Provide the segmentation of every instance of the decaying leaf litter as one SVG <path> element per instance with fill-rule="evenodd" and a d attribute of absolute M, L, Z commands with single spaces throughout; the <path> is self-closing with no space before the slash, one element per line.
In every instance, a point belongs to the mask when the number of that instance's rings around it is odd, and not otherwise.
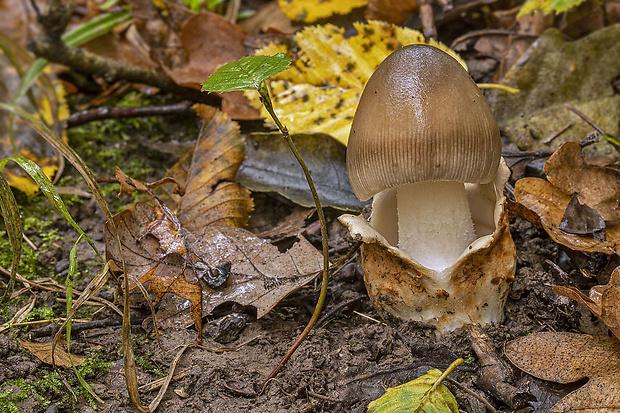
<path fill-rule="evenodd" d="M 285 201 L 256 191 L 276 192 L 295 202 L 303 202 L 279 180 L 254 183 L 251 194 L 232 181 L 241 160 L 204 151 L 206 120 L 196 148 L 183 158 L 185 144 L 174 149 L 160 141 L 139 146 L 162 158 L 149 173 L 117 175 L 137 200 L 115 219 L 126 231 L 120 239 L 139 259 L 124 263 L 143 279 L 157 306 L 154 320 L 137 288 L 131 290 L 133 338 L 139 386 L 167 371 L 179 345 L 196 344 L 196 329 L 180 329 L 205 314 L 203 348 L 187 349 L 174 364 L 177 375 L 161 403 L 166 410 L 361 411 L 386 391 L 462 357 L 469 361 L 450 375 L 462 386 L 446 382 L 463 411 L 484 411 L 484 401 L 501 411 L 511 404 L 493 391 L 500 383 L 474 381 L 481 371 L 466 331 L 460 330 L 438 339 L 431 330 L 393 320 L 382 323 L 369 303 L 356 260 L 347 262 L 331 277 L 324 316 L 284 369 L 261 395 L 259 385 L 288 349 L 313 310 L 317 292 L 311 281 L 321 264 L 316 220 Z M 542 225 L 546 232 L 517 217 L 510 222 L 517 249 L 517 271 L 508 297 L 503 324 L 485 329 L 499 355 L 508 339 L 515 339 L 505 351 L 519 369 L 541 378 L 566 384 L 587 376 L 603 389 L 594 397 L 587 386 L 559 401 L 571 388 L 540 381 L 515 370 L 509 384 L 536 397 L 535 411 L 567 411 L 581 403 L 613 403 L 613 377 L 599 370 L 559 377 L 539 374 L 567 361 L 539 357 L 523 365 L 512 356 L 530 351 L 518 338 L 534 331 L 576 331 L 598 335 L 618 329 L 617 267 L 618 172 L 607 165 L 618 157 L 609 141 L 618 135 L 614 103 L 619 91 L 613 63 L 590 67 L 599 49 L 614 63 L 617 34 L 613 2 L 606 3 L 607 21 L 600 17 L 600 6 L 563 4 L 556 27 L 574 43 L 560 44 L 549 31 L 528 50 L 527 45 L 555 22 L 541 13 L 516 17 L 517 11 L 492 10 L 487 23 L 475 22 L 476 7 L 456 20 L 447 7 L 433 17 L 441 38 L 461 54 L 476 82 L 504 82 L 523 91 L 516 96 L 499 91 L 488 94 L 506 141 L 503 147 L 522 167 L 506 189 L 514 188 L 521 215 Z M 377 9 L 410 10 L 399 14 L 417 13 L 413 2 L 372 2 L 339 12 L 352 21 L 307 27 L 287 43 L 278 34 L 258 35 L 244 31 L 259 27 L 282 27 L 287 18 L 275 13 L 262 21 L 230 23 L 231 7 L 193 16 L 182 7 L 136 2 L 131 11 L 133 20 L 87 45 L 87 50 L 148 68 L 164 64 L 166 74 L 183 87 L 201 83 L 217 66 L 255 52 L 269 42 L 286 45 L 314 80 L 273 81 L 272 93 L 289 129 L 296 131 L 295 111 L 311 121 L 305 133 L 326 132 L 317 128 L 333 115 L 340 126 L 348 116 L 337 102 L 348 87 L 322 69 L 329 49 L 342 53 L 347 47 L 338 27 L 349 28 L 354 20 L 378 18 Z M 64 409 L 85 408 L 88 398 L 69 371 L 61 369 L 46 377 L 45 362 L 18 351 L 18 343 L 5 333 L 2 337 L 10 364 L 2 366 L 3 389 L 11 390 L 5 399 L 25 411 L 45 410 L 39 395 Z M 125 384 L 119 319 L 102 311 L 95 313 L 92 330 L 74 323 L 70 352 L 81 356 L 108 353 L 96 374 L 81 367 L 91 386 L 113 409 L 131 406 Z M 233 119 L 244 119 L 236 139 L 260 153 L 262 137 L 244 137 L 246 129 L 259 126 L 257 110 L 239 93 L 223 96 L 222 108 Z M 33 312 L 23 294 L 9 303 L 9 316 L 22 340 L 49 342 L 51 335 L 17 314 Z M 38 273 L 31 280 L 38 308 L 46 301 L 60 324 L 63 285 Z M 65 262 L 76 236 L 67 230 L 49 246 L 35 229 L 25 234 L 46 251 L 40 258 L 48 265 Z M 96 108 L 100 101 L 120 102 L 127 87 L 114 85 L 118 79 L 86 70 L 108 91 L 97 97 L 82 90 L 80 108 Z M 316 163 L 314 174 L 329 166 L 334 175 L 324 175 L 317 184 L 328 199 L 345 181 L 341 146 L 325 164 Z M 69 208 L 102 250 L 103 225 L 92 202 Z M 577 108 L 605 133 L 595 146 L 577 147 L 565 143 L 543 170 L 540 163 L 564 142 L 582 140 L 592 127 L 566 108 L 565 103 Z M 341 212 L 328 210 L 332 263 L 354 246 L 335 219 Z M 360 46 L 370 51 L 397 46 L 398 30 L 383 22 L 355 26 L 358 34 L 380 28 L 389 34 Z M 578 336 L 591 344 L 579 345 L 571 336 L 559 334 L 552 345 L 595 365 L 581 349 L 595 346 L 596 336 Z M 123 139 L 111 138 L 121 148 L 150 138 L 133 123 L 120 123 Z M 264 233 L 282 223 L 291 222 L 284 234 L 274 234 L 275 246 L 238 227 L 249 218 L 249 230 Z M 155 122 L 170 126 L 164 140 L 192 140 L 200 135 L 177 135 L 181 121 L 160 117 Z M 201 294 L 223 281 L 252 289 L 261 284 L 256 296 L 238 294 L 242 290 L 227 287 L 216 294 Z M 307 49 L 301 36 L 326 36 L 324 50 Z M 361 58 L 353 53 L 333 70 L 348 73 Z M 269 159 L 256 158 L 245 170 L 271 171 Z M 229 120 L 213 125 L 220 137 L 238 128 Z M 84 1 L 83 22 L 102 12 L 94 5 Z M 101 177 L 113 177 L 114 170 L 98 167 L 95 159 L 86 163 Z M 280 259 L 292 263 L 290 276 L 269 266 Z M 225 163 L 230 171 L 223 175 L 198 165 Z M 78 244 L 80 267 L 86 270 L 91 255 Z M 550 56 L 543 48 L 559 53 L 558 61 L 538 63 L 536 56 Z M 18 27 L 32 35 L 38 30 L 31 17 Z M 337 97 L 332 104 L 311 90 L 318 87 Z M 83 187 L 74 180 L 60 192 L 83 193 Z M 98 299 L 114 300 L 114 280 Z M 280 93 L 299 103 L 287 113 Z M 460 31 L 448 36 L 444 25 L 456 21 Z M 235 207 L 221 209 L 217 202 L 233 198 Z M 39 117 L 56 129 L 60 121 L 43 115 Z M 208 119 L 225 119 L 224 115 L 207 109 Z M 119 168 L 128 173 L 126 156 L 119 156 Z M 10 381 L 23 375 L 32 387 Z M 532 113 L 517 116 L 523 101 Z M 617 343 L 611 338 L 605 354 L 612 354 Z M 24 293 L 19 286 L 29 282 L 19 277 L 15 295 Z M 315 261 L 314 267 L 298 268 L 300 262 Z M 156 393 L 142 392 L 142 405 Z M 195 41 L 206 33 L 214 37 L 208 42 Z M 463 385 L 479 394 L 480 399 L 463 390 Z M 21 204 L 32 202 L 15 191 Z M 532 335 L 540 346 L 549 339 Z M 120 261 L 111 247 L 108 258 Z M 205 238 L 221 240 L 216 245 L 205 242 Z M 69 128 L 69 144 L 77 144 Z M 202 68 L 205 56 L 213 66 Z M 5 54 L 18 49 L 4 45 Z M 314 6 L 300 2 L 298 10 Z M 162 347 L 154 339 L 158 328 Z M 166 176 L 165 184 L 150 185 Z M 326 105 L 313 105 L 315 96 Z M 288 159 L 278 168 L 291 168 Z M 345 200 L 348 209 L 360 206 Z M 477 24 L 484 31 L 470 33 Z M 74 116 L 77 102 L 70 102 Z"/>

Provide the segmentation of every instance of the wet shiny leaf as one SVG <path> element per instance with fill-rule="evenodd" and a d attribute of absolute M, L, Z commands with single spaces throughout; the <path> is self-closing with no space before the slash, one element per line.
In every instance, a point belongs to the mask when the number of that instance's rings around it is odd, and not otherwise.
<path fill-rule="evenodd" d="M 239 170 L 236 179 L 246 187 L 254 191 L 269 192 L 276 192 L 304 207 L 314 207 L 314 201 L 308 188 L 303 172 L 286 143 L 279 134 L 255 134 L 246 137 L 246 157 Z M 321 134 L 312 135 L 300 134 L 292 137 L 298 150 L 309 168 L 323 206 L 346 210 L 356 210 L 364 206 L 353 193 L 348 180 L 345 161 L 346 147 L 340 143 Z"/>

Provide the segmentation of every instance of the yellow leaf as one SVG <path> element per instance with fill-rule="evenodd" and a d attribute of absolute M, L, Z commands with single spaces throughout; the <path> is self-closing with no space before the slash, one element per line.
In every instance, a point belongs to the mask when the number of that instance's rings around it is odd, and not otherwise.
<path fill-rule="evenodd" d="M 267 81 L 272 94 L 276 113 L 292 133 L 323 133 L 328 134 L 346 145 L 352 120 L 362 91 L 366 83 L 376 68 L 386 57 L 400 46 L 424 43 L 437 47 L 451 55 L 466 68 L 464 61 L 446 46 L 433 40 L 426 41 L 420 32 L 377 21 L 371 21 L 367 24 L 353 23 L 358 34 L 349 38 L 344 38 L 344 29 L 330 24 L 308 27 L 295 35 L 296 45 L 271 44 L 258 51 L 257 55 L 272 55 L 276 53 L 284 53 L 295 60 L 290 68 Z M 256 92 L 250 91 L 246 93 L 256 108 L 261 106 Z M 261 108 L 261 115 L 270 120 L 269 116 L 265 110 Z"/>
<path fill-rule="evenodd" d="M 300 21 L 311 23 L 319 19 L 331 16 L 334 14 L 344 14 L 348 13 L 355 8 L 366 6 L 369 0 L 278 0 L 278 3 L 283 13 L 291 20 Z"/>

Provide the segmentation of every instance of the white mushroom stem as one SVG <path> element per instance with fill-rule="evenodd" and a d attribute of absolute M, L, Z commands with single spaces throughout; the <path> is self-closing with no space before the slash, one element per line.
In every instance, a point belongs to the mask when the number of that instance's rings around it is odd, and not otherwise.
<path fill-rule="evenodd" d="M 397 188 L 398 232 L 398 246 L 418 262 L 426 267 L 440 272 L 444 269 L 452 265 L 476 238 L 475 232 L 464 183 L 449 181 L 438 181 L 436 182 L 424 182 L 404 185 Z"/>

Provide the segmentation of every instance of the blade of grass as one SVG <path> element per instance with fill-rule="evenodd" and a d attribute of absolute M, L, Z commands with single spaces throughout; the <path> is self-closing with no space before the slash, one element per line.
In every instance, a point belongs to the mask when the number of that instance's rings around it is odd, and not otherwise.
<path fill-rule="evenodd" d="M 35 162 L 22 156 L 6 158 L 0 162 L 0 172 L 8 161 L 12 161 L 16 163 L 33 179 L 50 202 L 65 219 L 81 236 L 85 238 L 97 254 L 102 263 L 105 262 L 103 257 L 91 239 L 80 227 L 71 216 L 65 204 L 48 177 Z"/>
<path fill-rule="evenodd" d="M 23 235 L 19 210 L 15 199 L 11 189 L 4 175 L 0 171 L 0 212 L 4 220 L 6 230 L 12 250 L 12 262 L 10 271 L 11 273 L 9 281 L 0 302 L 6 302 L 11 296 L 15 281 L 17 270 L 21 257 Z"/>
<path fill-rule="evenodd" d="M 92 280 L 79 298 L 74 307 L 72 298 L 74 278 L 77 270 L 77 246 L 84 236 L 80 235 L 74 244 L 70 252 L 68 273 L 66 279 L 66 306 L 67 316 L 64 325 L 66 325 L 66 333 L 67 353 L 74 372 L 81 386 L 98 402 L 104 406 L 108 406 L 92 389 L 90 385 L 86 382 L 76 366 L 70 351 L 71 329 L 72 319 L 78 308 L 101 288 L 107 280 L 109 265 L 106 265 L 103 272 Z M 52 360 L 55 369 L 55 346 L 62 336 L 63 327 L 58 330 L 52 345 Z M 90 290 L 91 284 L 94 284 Z"/>
<path fill-rule="evenodd" d="M 103 213 L 109 223 L 109 227 L 118 245 L 122 245 L 117 229 L 112 218 L 112 214 L 108 207 L 103 194 L 90 169 L 74 150 L 39 120 L 17 107 L 0 102 L 0 110 L 6 110 L 21 117 L 24 121 L 52 145 L 75 167 L 85 180 Z M 121 269 L 124 275 L 123 283 L 124 295 L 123 322 L 123 341 L 125 377 L 131 402 L 135 408 L 142 412 L 148 412 L 148 409 L 141 405 L 139 396 L 136 372 L 131 343 L 131 328 L 130 319 L 129 284 L 124 257 L 121 253 Z"/>

